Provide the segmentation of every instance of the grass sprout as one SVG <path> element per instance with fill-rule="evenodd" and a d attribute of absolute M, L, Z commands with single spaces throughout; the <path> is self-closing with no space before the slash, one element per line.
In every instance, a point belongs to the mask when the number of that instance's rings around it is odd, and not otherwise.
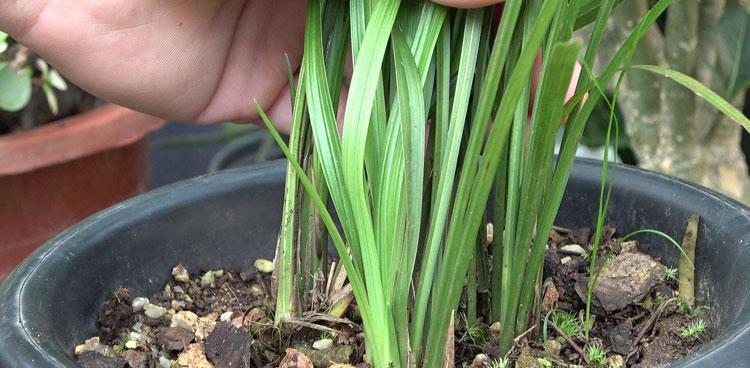
<path fill-rule="evenodd" d="M 550 321 L 556 325 L 559 329 L 569 337 L 574 338 L 578 337 L 582 329 L 581 325 L 577 318 L 570 313 L 562 310 L 557 310 L 550 315 Z"/>
<path fill-rule="evenodd" d="M 678 272 L 677 268 L 671 267 L 665 267 L 665 268 L 661 276 L 663 282 L 664 281 L 677 281 Z"/>
<path fill-rule="evenodd" d="M 606 353 L 602 345 L 599 341 L 592 341 L 586 348 L 585 353 L 587 358 L 590 363 L 599 366 L 604 366 L 606 363 Z"/>
<path fill-rule="evenodd" d="M 698 320 L 693 322 L 692 322 L 687 326 L 680 332 L 680 336 L 684 338 L 691 339 L 697 339 L 703 336 L 705 332 L 706 326 L 705 322 L 702 320 Z"/>
<path fill-rule="evenodd" d="M 499 358 L 483 365 L 483 368 L 510 368 L 511 366 L 511 361 L 507 358 Z"/>

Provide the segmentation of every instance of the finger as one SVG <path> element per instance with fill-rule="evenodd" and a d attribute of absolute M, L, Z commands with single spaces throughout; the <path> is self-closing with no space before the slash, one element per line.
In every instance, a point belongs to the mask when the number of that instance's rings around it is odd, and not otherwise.
<path fill-rule="evenodd" d="M 44 7 L 46 1 L 35 1 L 12 0 L 4 2 L 0 8 L 0 30 L 9 34 L 15 39 L 20 40 L 36 22 Z"/>
<path fill-rule="evenodd" d="M 265 111 L 271 122 L 278 131 L 287 135 L 290 131 L 293 118 L 291 102 L 291 91 L 289 86 L 287 85 L 281 92 L 275 102 Z M 348 88 L 346 85 L 342 85 L 341 90 L 338 107 L 337 118 L 337 122 L 340 134 L 342 126 Z M 258 124 L 263 125 L 261 121 L 257 121 Z"/>
<path fill-rule="evenodd" d="M 459 8 L 477 8 L 504 2 L 504 0 L 432 0 L 435 2 L 442 5 Z"/>

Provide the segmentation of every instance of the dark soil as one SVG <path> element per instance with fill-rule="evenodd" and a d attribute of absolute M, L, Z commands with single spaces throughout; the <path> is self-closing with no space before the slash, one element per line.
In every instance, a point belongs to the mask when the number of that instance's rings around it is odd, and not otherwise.
<path fill-rule="evenodd" d="M 124 288 L 115 291 L 102 307 L 98 320 L 99 334 L 75 349 L 79 364 L 84 367 L 150 368 L 171 367 L 203 368 L 222 367 L 368 367 L 363 363 L 364 345 L 356 304 L 351 304 L 339 319 L 328 314 L 326 307 L 346 298 L 348 290 L 340 282 L 336 292 L 315 292 L 304 296 L 305 304 L 315 311 L 284 325 L 283 331 L 274 327 L 271 274 L 259 272 L 253 274 L 216 270 L 189 275 L 184 267 L 178 266 L 172 271 L 173 278 L 160 293 L 150 296 L 148 305 Z M 685 336 L 688 326 L 702 321 L 704 309 L 687 306 L 676 297 L 677 283 L 659 261 L 639 252 L 635 242 L 621 242 L 614 238 L 615 229 L 606 228 L 598 258 L 599 277 L 592 298 L 593 325 L 586 339 L 583 327 L 589 258 L 587 247 L 576 245 L 591 244 L 591 231 L 556 228 L 551 237 L 545 259 L 542 291 L 534 323 L 536 327 L 518 339 L 510 357 L 519 368 L 592 366 L 653 368 L 675 361 L 699 349 L 709 339 L 706 331 Z M 468 327 L 464 318 L 455 320 L 455 366 L 479 368 L 498 358 L 498 327 L 478 323 Z M 599 347 L 604 353 L 600 363 L 583 356 L 593 348 Z"/>

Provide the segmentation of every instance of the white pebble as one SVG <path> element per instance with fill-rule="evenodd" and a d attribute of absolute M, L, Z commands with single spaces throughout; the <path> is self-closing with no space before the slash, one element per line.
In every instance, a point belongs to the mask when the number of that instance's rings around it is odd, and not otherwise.
<path fill-rule="evenodd" d="M 138 343 L 139 342 L 134 340 L 130 340 L 126 342 L 125 347 L 132 350 L 137 349 L 139 345 Z"/>
<path fill-rule="evenodd" d="M 587 254 L 586 250 L 581 246 L 577 244 L 570 244 L 562 247 L 561 248 L 562 253 L 571 254 L 582 256 Z"/>
<path fill-rule="evenodd" d="M 199 318 L 195 313 L 188 311 L 181 311 L 174 314 L 172 318 L 170 327 L 178 327 L 189 330 L 193 330 L 195 325 Z"/>
<path fill-rule="evenodd" d="M 222 313 L 220 317 L 220 321 L 225 322 L 230 322 L 232 317 L 233 313 L 232 311 L 228 311 L 223 313 Z"/>
<path fill-rule="evenodd" d="M 212 285 L 215 281 L 214 271 L 207 271 L 201 278 L 201 286 L 204 287 L 208 287 Z"/>
<path fill-rule="evenodd" d="M 137 313 L 141 311 L 146 305 L 150 304 L 150 302 L 148 298 L 142 297 L 138 297 L 133 300 L 132 305 L 133 312 Z"/>
<path fill-rule="evenodd" d="M 269 260 L 265 259 L 257 259 L 254 263 L 255 268 L 259 271 L 265 273 L 269 273 L 273 272 L 274 266 L 273 262 Z"/>
<path fill-rule="evenodd" d="M 333 345 L 333 341 L 330 339 L 321 339 L 319 340 L 314 342 L 313 344 L 313 348 L 321 351 L 330 349 Z"/>
<path fill-rule="evenodd" d="M 154 319 L 158 319 L 162 317 L 167 312 L 166 308 L 157 305 L 151 304 L 149 304 L 144 307 L 144 314 L 148 317 Z"/>
<path fill-rule="evenodd" d="M 171 273 L 175 280 L 181 282 L 190 282 L 188 270 L 181 264 L 172 269 L 172 273 Z"/>

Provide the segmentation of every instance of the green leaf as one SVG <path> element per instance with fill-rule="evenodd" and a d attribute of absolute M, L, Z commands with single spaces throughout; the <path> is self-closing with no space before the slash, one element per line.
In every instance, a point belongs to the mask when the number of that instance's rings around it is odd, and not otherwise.
<path fill-rule="evenodd" d="M 575 29 L 579 29 L 595 21 L 599 12 L 599 10 L 602 4 L 602 0 L 583 0 L 583 3 L 580 7 L 579 13 L 575 25 Z M 615 7 L 620 4 L 624 0 L 615 0 Z"/>
<path fill-rule="evenodd" d="M 0 54 L 4 52 L 8 49 L 8 41 L 7 43 L 8 36 L 7 34 L 0 31 Z"/>
<path fill-rule="evenodd" d="M 47 62 L 42 59 L 37 59 L 35 63 L 37 69 L 41 72 L 42 76 L 46 78 L 49 72 L 49 66 Z"/>
<path fill-rule="evenodd" d="M 0 63 L 0 109 L 12 112 L 20 110 L 27 106 L 31 98 L 32 88 L 31 74 L 29 69 L 25 69 L 19 72 L 15 71 L 8 63 Z"/>
<path fill-rule="evenodd" d="M 648 65 L 635 65 L 630 68 L 643 70 L 662 75 L 667 78 L 671 79 L 689 89 L 731 119 L 738 123 L 746 130 L 750 133 L 750 121 L 744 116 L 742 112 L 737 109 L 727 101 L 704 85 L 693 78 L 684 74 L 664 67 Z"/>
<path fill-rule="evenodd" d="M 56 116 L 59 112 L 59 106 L 57 97 L 55 92 L 53 88 L 48 84 L 46 83 L 42 85 L 42 89 L 46 98 L 51 112 Z"/>
<path fill-rule="evenodd" d="M 399 345 L 405 349 L 401 354 L 402 366 L 406 366 L 407 348 L 409 342 L 408 317 L 410 295 L 409 290 L 419 245 L 422 216 L 422 203 L 424 176 L 426 115 L 423 94 L 418 67 L 402 33 L 395 28 L 392 35 L 397 86 L 397 99 L 400 106 L 403 146 L 405 162 L 405 173 L 404 177 L 406 205 L 406 222 L 403 246 L 396 247 L 390 264 L 400 264 L 394 286 L 394 317 Z"/>
<path fill-rule="evenodd" d="M 68 88 L 67 82 L 65 80 L 56 70 L 52 69 L 49 73 L 46 80 L 49 85 L 60 91 L 66 91 Z"/>
<path fill-rule="evenodd" d="M 726 10 L 719 21 L 718 32 L 718 43 L 717 48 L 719 53 L 717 67 L 728 76 L 724 97 L 731 100 L 740 92 L 750 86 L 750 14 L 740 5 L 728 6 Z"/>

